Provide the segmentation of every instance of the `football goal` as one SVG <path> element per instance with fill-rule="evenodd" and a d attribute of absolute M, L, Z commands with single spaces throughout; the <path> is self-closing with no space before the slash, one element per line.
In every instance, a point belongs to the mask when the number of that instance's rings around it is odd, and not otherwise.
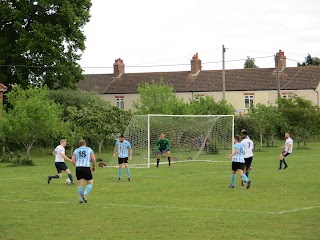
<path fill-rule="evenodd" d="M 131 143 L 133 150 L 133 160 L 129 163 L 133 167 L 148 167 L 156 163 L 157 153 L 156 143 L 162 132 L 168 138 L 170 142 L 171 162 L 204 161 L 226 161 L 227 157 L 232 151 L 233 145 L 234 119 L 234 115 L 168 115 L 151 114 L 147 115 L 139 115 L 133 116 L 124 134 L 126 139 Z M 167 159 L 166 154 L 163 154 L 161 162 L 167 163 Z"/>

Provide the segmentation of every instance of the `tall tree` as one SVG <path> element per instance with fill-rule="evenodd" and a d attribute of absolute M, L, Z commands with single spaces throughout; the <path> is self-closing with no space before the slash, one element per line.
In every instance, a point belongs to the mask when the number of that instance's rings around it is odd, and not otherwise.
<path fill-rule="evenodd" d="M 63 89 L 59 89 L 57 90 L 49 90 L 48 94 L 48 98 L 52 100 L 61 106 L 63 110 L 63 117 L 65 118 L 69 114 L 68 109 L 70 107 L 75 107 L 78 109 L 80 109 L 88 103 L 88 102 L 93 101 L 98 101 L 104 103 L 106 102 L 96 93 L 78 90 Z"/>
<path fill-rule="evenodd" d="M 250 58 L 249 55 L 245 61 L 244 66 L 244 68 L 260 68 L 255 64 L 255 60 L 254 58 Z"/>
<path fill-rule="evenodd" d="M 139 99 L 133 103 L 133 107 L 134 111 L 138 114 L 184 114 L 187 108 L 185 103 L 176 96 L 173 86 L 169 85 L 165 83 L 161 80 L 159 83 L 153 82 L 151 84 L 147 83 L 143 83 L 143 84 L 139 86 L 138 91 L 140 95 Z"/>
<path fill-rule="evenodd" d="M 297 65 L 298 66 L 320 66 L 320 58 L 316 57 L 312 57 L 309 53 L 307 57 L 305 57 L 305 61 L 300 64 L 299 62 Z"/>
<path fill-rule="evenodd" d="M 296 136 L 300 136 L 303 140 L 305 146 L 306 144 L 308 135 L 315 135 L 319 134 L 320 114 L 319 107 L 314 105 L 311 101 L 307 100 L 295 95 L 289 99 L 279 98 L 278 101 L 279 115 L 280 113 L 281 117 L 286 124 L 287 129 L 283 130 L 292 132 Z"/>
<path fill-rule="evenodd" d="M 79 139 L 84 138 L 90 141 L 90 144 L 96 144 L 99 148 L 99 153 L 101 157 L 102 147 L 104 144 L 114 140 L 114 135 L 123 132 L 130 120 L 131 116 L 130 112 L 124 111 L 116 107 L 111 105 L 111 103 L 104 100 L 96 93 L 76 90 L 62 89 L 57 90 L 50 90 L 47 97 L 60 105 L 63 110 L 63 118 L 67 131 L 65 131 L 63 137 L 67 138 L 70 146 L 71 146 L 71 153 L 73 152 L 73 148 L 77 145 Z"/>
<path fill-rule="evenodd" d="M 57 104 L 52 101 L 47 99 L 47 88 L 34 88 L 30 87 L 24 91 L 20 86 L 16 86 L 11 92 L 6 95 L 9 103 L 12 107 L 5 112 L 1 121 L 2 132 L 9 141 L 23 144 L 26 149 L 29 161 L 31 158 L 31 150 L 33 146 L 37 141 L 44 140 L 57 136 L 62 124 L 60 117 L 61 110 Z"/>
<path fill-rule="evenodd" d="M 262 150 L 263 137 L 264 135 L 267 141 L 267 145 L 269 146 L 270 138 L 274 133 L 278 122 L 278 118 L 277 109 L 276 107 L 271 105 L 271 104 L 266 105 L 262 104 L 257 104 L 257 105 L 251 108 L 249 113 L 250 118 L 253 120 L 253 124 L 254 128 L 258 133 L 259 131 L 260 139 L 260 150 Z"/>
<path fill-rule="evenodd" d="M 88 22 L 90 17 L 89 12 L 91 5 L 91 0 L 61 0 L 57 1 L 45 0 L 28 0 L 22 1 L 14 0 L 0 1 L 0 82 L 4 82 L 8 85 L 15 84 L 20 84 L 24 89 L 30 84 L 37 86 L 47 85 L 50 88 L 74 88 L 76 83 L 83 78 L 82 74 L 82 70 L 77 62 L 85 48 L 84 42 L 85 38 L 82 29 L 84 25 Z"/>
<path fill-rule="evenodd" d="M 234 114 L 234 109 L 232 105 L 223 100 L 216 102 L 213 97 L 209 96 L 204 96 L 206 97 L 200 97 L 200 98 L 196 100 L 192 100 L 189 105 L 189 112 L 190 114 L 199 115 L 230 115 Z"/>
<path fill-rule="evenodd" d="M 101 157 L 103 143 L 107 141 L 113 140 L 116 134 L 124 132 L 130 120 L 131 116 L 128 112 L 122 110 L 117 107 L 111 105 L 110 102 L 102 101 L 95 101 L 94 99 L 81 108 L 71 107 L 68 108 L 70 121 L 71 120 L 74 133 L 80 135 L 81 133 L 83 138 L 89 139 L 93 142 L 97 143 L 99 147 L 99 156 Z"/>

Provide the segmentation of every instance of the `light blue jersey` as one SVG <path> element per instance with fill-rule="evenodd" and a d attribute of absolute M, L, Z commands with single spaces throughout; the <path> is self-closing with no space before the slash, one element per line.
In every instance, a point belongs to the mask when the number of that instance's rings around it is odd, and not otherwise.
<path fill-rule="evenodd" d="M 131 149 L 131 144 L 126 140 L 125 140 L 122 142 L 121 142 L 118 140 L 115 145 L 117 148 L 118 157 L 121 158 L 127 158 L 129 155 L 129 149 Z"/>
<path fill-rule="evenodd" d="M 76 162 L 75 166 L 78 167 L 90 167 L 91 158 L 91 154 L 93 154 L 93 150 L 91 148 L 84 146 L 83 146 L 76 149 L 75 150 L 73 154 L 76 158 Z"/>
<path fill-rule="evenodd" d="M 237 154 L 233 156 L 232 161 L 235 162 L 245 163 L 244 156 L 244 148 L 242 144 L 240 143 L 236 143 L 235 145 L 234 143 L 234 148 L 235 150 L 238 149 L 238 153 Z"/>

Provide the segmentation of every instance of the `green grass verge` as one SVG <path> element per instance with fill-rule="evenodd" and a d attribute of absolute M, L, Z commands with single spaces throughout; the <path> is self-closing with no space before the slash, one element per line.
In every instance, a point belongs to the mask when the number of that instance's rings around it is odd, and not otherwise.
<path fill-rule="evenodd" d="M 37 166 L 29 167 L 8 168 L 6 163 L 0 163 L 0 202 L 1 206 L 0 217 L 0 239 L 55 239 L 59 238 L 74 239 L 244 239 L 320 239 L 320 183 L 318 170 L 320 166 L 319 143 L 312 143 L 309 150 L 294 150 L 293 154 L 287 158 L 289 168 L 278 172 L 278 156 L 281 151 L 276 148 L 264 148 L 262 152 L 255 152 L 253 169 L 249 176 L 252 181 L 252 186 L 249 190 L 240 187 L 240 178 L 237 174 L 236 189 L 229 189 L 230 177 L 230 162 L 215 163 L 197 162 L 176 163 L 170 168 L 164 164 L 158 169 L 154 167 L 147 169 L 131 169 L 132 181 L 117 183 L 117 168 L 98 168 L 94 176 L 94 187 L 88 198 L 88 203 L 84 205 L 78 204 L 77 187 L 65 184 L 66 175 L 61 179 L 54 179 L 49 186 L 46 181 L 49 174 L 55 173 L 52 156 L 33 158 Z M 67 162 L 74 174 L 75 169 Z M 110 154 L 103 156 L 108 159 Z"/>

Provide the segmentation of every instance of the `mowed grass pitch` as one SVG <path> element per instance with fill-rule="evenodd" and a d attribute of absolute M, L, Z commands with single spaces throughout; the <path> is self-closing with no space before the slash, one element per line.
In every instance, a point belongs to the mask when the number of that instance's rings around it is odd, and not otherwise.
<path fill-rule="evenodd" d="M 47 175 L 55 173 L 52 157 L 35 158 L 36 167 L 4 167 L 8 164 L 0 164 L 0 202 L 1 206 L 0 217 L 0 239 L 199 239 L 320 239 L 320 180 L 319 176 L 320 162 L 320 143 L 311 145 L 311 150 L 294 150 L 294 154 L 287 158 L 289 169 L 278 171 L 278 155 L 280 151 L 276 148 L 264 148 L 264 152 L 255 152 L 253 169 L 249 176 L 252 181 L 252 186 L 249 190 L 240 187 L 240 179 L 238 174 L 235 189 L 228 188 L 230 181 L 230 162 L 216 163 L 197 162 L 175 163 L 169 169 L 167 165 L 161 165 L 159 169 L 152 167 L 148 169 L 131 169 L 132 179 L 130 183 L 126 181 L 125 171 L 123 171 L 124 182 L 117 183 L 117 168 L 98 168 L 94 176 L 94 187 L 88 198 L 88 203 L 84 205 L 78 204 L 77 187 L 65 184 L 66 175 L 61 179 L 52 181 L 50 185 L 47 184 Z M 76 169 L 67 163 L 74 174 Z"/>

